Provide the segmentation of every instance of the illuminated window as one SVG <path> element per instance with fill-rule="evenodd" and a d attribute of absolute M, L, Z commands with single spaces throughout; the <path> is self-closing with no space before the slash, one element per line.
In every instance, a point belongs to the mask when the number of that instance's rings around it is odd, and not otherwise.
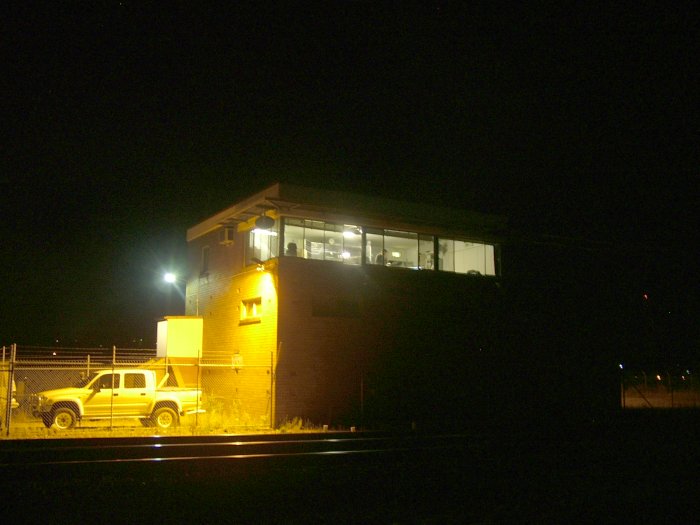
<path fill-rule="evenodd" d="M 257 259 L 259 261 L 265 261 L 278 256 L 278 243 L 277 222 L 276 220 L 274 226 L 269 229 L 265 229 L 255 228 L 248 233 L 248 241 L 246 245 L 246 265 L 255 264 Z"/>
<path fill-rule="evenodd" d="M 495 248 L 493 245 L 448 239 L 439 239 L 440 263 L 440 270 L 473 275 L 496 275 Z"/>
<path fill-rule="evenodd" d="M 433 269 L 433 236 L 420 234 L 412 232 L 392 230 L 372 229 L 368 228 L 366 235 L 366 250 L 367 264 L 382 265 L 392 267 L 400 267 L 414 269 Z"/>
<path fill-rule="evenodd" d="M 432 235 L 419 234 L 418 251 L 418 268 L 423 269 L 434 269 L 434 239 Z"/>
<path fill-rule="evenodd" d="M 383 253 L 384 246 L 383 229 L 366 228 L 366 263 L 369 264 L 385 265 L 386 263 Z"/>
<path fill-rule="evenodd" d="M 454 253 L 455 263 L 455 272 L 477 275 L 495 275 L 495 261 L 494 246 L 477 243 L 459 241 L 455 241 L 455 249 Z"/>
<path fill-rule="evenodd" d="M 241 309 L 241 322 L 255 322 L 259 321 L 262 313 L 262 304 L 261 297 L 253 298 L 242 301 L 240 311 Z"/>
<path fill-rule="evenodd" d="M 290 218 L 285 220 L 284 233 L 284 239 L 286 244 L 285 255 L 320 260 L 339 262 L 344 264 L 359 265 L 361 257 L 361 244 L 362 234 L 361 230 L 357 225 L 339 224 L 315 220 Z"/>
<path fill-rule="evenodd" d="M 366 227 L 355 225 L 330 223 L 319 220 L 286 218 L 284 229 L 284 238 L 287 245 L 286 255 L 319 260 L 332 261 L 355 265 L 364 264 L 400 268 L 436 270 L 472 275 L 497 276 L 497 251 L 494 245 L 458 240 L 451 238 L 438 238 L 433 235 L 408 231 Z M 361 262 L 363 247 L 365 260 Z M 435 253 L 436 244 L 438 249 Z"/>
<path fill-rule="evenodd" d="M 284 229 L 284 238 L 286 247 L 285 250 L 285 256 L 294 257 L 303 257 L 303 243 L 304 233 L 303 220 L 286 219 Z"/>
<path fill-rule="evenodd" d="M 444 239 L 440 238 L 438 246 L 439 246 L 439 264 L 438 269 L 444 271 L 454 271 L 454 240 L 450 239 Z"/>
<path fill-rule="evenodd" d="M 345 224 L 343 227 L 342 237 L 343 235 L 343 249 L 341 255 L 344 264 L 358 265 L 361 264 L 362 240 L 362 231 L 360 227 L 356 225 Z"/>
<path fill-rule="evenodd" d="M 384 237 L 384 249 L 387 251 L 386 256 L 385 265 L 393 267 L 417 268 L 418 252 L 418 237 L 416 233 L 401 231 L 385 230 Z"/>
<path fill-rule="evenodd" d="M 307 259 L 311 259 L 324 260 L 324 252 L 325 223 L 321 221 L 304 220 L 304 246 L 303 257 Z"/>

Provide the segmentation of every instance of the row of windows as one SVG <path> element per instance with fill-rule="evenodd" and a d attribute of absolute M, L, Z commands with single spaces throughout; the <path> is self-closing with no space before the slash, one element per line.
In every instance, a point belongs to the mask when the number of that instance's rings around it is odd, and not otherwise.
<path fill-rule="evenodd" d="M 285 218 L 279 233 L 280 220 L 269 230 L 255 229 L 249 232 L 246 253 L 246 263 L 251 264 L 280 256 L 281 238 L 284 244 L 283 256 L 330 261 L 351 265 L 378 265 L 416 269 L 438 270 L 469 274 L 497 275 L 496 254 L 494 245 L 445 238 L 405 231 L 371 228 L 353 224 L 338 224 L 315 220 Z"/>

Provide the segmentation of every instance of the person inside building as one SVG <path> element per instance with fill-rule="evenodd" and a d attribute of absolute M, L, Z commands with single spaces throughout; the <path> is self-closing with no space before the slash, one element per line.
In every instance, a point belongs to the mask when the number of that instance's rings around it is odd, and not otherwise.
<path fill-rule="evenodd" d="M 297 244 L 293 242 L 289 242 L 291 243 L 288 243 L 287 248 L 285 255 L 295 257 L 297 256 Z"/>
<path fill-rule="evenodd" d="M 375 260 L 375 264 L 381 265 L 385 265 L 386 263 L 387 250 L 383 249 L 381 253 L 378 254 Z"/>

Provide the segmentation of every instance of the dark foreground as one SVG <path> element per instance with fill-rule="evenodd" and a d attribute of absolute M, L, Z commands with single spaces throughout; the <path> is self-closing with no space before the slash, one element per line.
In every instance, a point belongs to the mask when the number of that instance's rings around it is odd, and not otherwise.
<path fill-rule="evenodd" d="M 99 448 L 85 461 L 60 450 L 42 451 L 36 443 L 0 442 L 5 451 L 11 446 L 29 460 L 6 460 L 2 468 L 2 523 L 26 523 L 534 523 L 700 523 L 700 429 L 699 414 L 692 412 L 642 412 L 620 414 L 607 420 L 560 428 L 553 425 L 514 429 L 502 427 L 456 435 L 431 436 L 414 433 L 397 435 L 395 440 L 372 447 L 373 434 L 357 433 L 358 445 L 341 452 L 343 447 L 283 444 L 273 454 L 252 448 L 244 455 L 234 448 L 225 456 L 195 458 L 196 453 L 181 453 L 189 459 L 152 461 L 138 459 L 124 451 L 133 461 L 99 461 L 119 456 L 112 447 Z M 70 460 L 51 464 L 51 453 L 57 461 Z"/>

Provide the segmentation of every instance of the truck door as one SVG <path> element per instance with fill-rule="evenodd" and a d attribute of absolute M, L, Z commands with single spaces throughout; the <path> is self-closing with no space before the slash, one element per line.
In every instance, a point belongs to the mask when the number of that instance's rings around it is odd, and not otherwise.
<path fill-rule="evenodd" d="M 142 416 L 147 415 L 154 393 L 153 385 L 149 385 L 147 378 L 144 372 L 126 372 L 124 375 L 124 383 L 119 393 L 119 414 L 125 416 Z"/>
<path fill-rule="evenodd" d="M 117 399 L 113 399 L 114 395 L 119 392 L 120 378 L 119 372 L 114 374 L 108 373 L 97 377 L 92 386 L 93 392 L 83 402 L 86 417 L 98 417 L 109 416 L 114 406 L 116 414 Z"/>

